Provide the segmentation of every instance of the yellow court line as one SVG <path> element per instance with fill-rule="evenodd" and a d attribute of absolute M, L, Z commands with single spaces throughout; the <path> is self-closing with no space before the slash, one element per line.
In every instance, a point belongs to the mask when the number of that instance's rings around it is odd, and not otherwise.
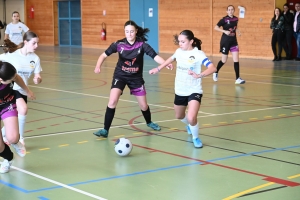
<path fill-rule="evenodd" d="M 144 132 L 134 132 L 136 133 L 132 133 L 135 134 L 142 134 Z"/>
<path fill-rule="evenodd" d="M 58 146 L 61 147 L 69 146 L 69 144 L 63 144 L 61 145 Z"/>
<path fill-rule="evenodd" d="M 49 150 L 51 148 L 42 148 L 38 150 L 44 151 L 42 150 Z"/>
<path fill-rule="evenodd" d="M 126 135 L 118 135 L 113 137 L 118 138 L 125 136 Z"/>
<path fill-rule="evenodd" d="M 211 126 L 213 124 L 201 124 L 204 126 Z"/>
<path fill-rule="evenodd" d="M 293 179 L 299 177 L 300 177 L 300 174 L 296 174 L 298 175 L 290 176 L 289 175 L 288 179 Z"/>
<path fill-rule="evenodd" d="M 266 116 L 263 118 L 272 118 L 272 116 Z"/>
<path fill-rule="evenodd" d="M 77 142 L 78 144 L 87 143 L 89 141 L 80 141 L 82 142 Z"/>
<path fill-rule="evenodd" d="M 270 182 L 268 183 L 254 187 L 255 188 L 251 188 L 249 189 L 238 193 L 223 199 L 224 200 L 229 200 L 233 199 L 237 197 L 239 197 L 243 195 L 251 192 L 255 190 L 261 189 L 261 188 L 269 186 L 275 184 L 274 182 Z M 300 177 L 300 174 L 296 174 L 298 175 L 289 176 L 288 179 L 292 179 L 295 178 Z"/>
<path fill-rule="evenodd" d="M 243 120 L 234 120 L 234 122 L 243 122 Z"/>
<path fill-rule="evenodd" d="M 300 114 L 299 112 L 294 112 L 291 114 L 296 114 L 294 115 Z"/>
<path fill-rule="evenodd" d="M 286 114 L 280 114 L 277 116 L 286 116 Z"/>
<path fill-rule="evenodd" d="M 106 140 L 108 138 L 98 138 L 100 139 L 95 139 L 98 140 Z"/>
<path fill-rule="evenodd" d="M 178 128 L 171 128 L 168 130 L 178 130 Z"/>
<path fill-rule="evenodd" d="M 223 199 L 224 200 L 230 200 L 243 195 L 251 192 L 255 190 L 261 189 L 261 188 L 269 186 L 274 184 L 274 182 L 270 182 L 265 184 L 252 188 L 249 189 L 238 193 Z"/>
<path fill-rule="evenodd" d="M 220 124 L 227 124 L 227 122 L 217 122 Z"/>
<path fill-rule="evenodd" d="M 257 120 L 259 118 L 248 118 L 251 120 Z"/>

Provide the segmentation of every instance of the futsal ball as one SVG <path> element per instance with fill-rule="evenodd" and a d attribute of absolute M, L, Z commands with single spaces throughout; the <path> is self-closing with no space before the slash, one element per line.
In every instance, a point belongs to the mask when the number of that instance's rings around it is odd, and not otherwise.
<path fill-rule="evenodd" d="M 131 141 L 125 138 L 119 138 L 115 143 L 115 152 L 120 156 L 127 156 L 131 151 L 133 147 L 131 142 L 129 142 Z"/>

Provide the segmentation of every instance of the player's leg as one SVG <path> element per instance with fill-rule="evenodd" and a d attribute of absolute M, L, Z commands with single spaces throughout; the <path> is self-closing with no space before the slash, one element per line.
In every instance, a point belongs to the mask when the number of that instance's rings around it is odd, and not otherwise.
<path fill-rule="evenodd" d="M 135 96 L 137 100 L 142 113 L 146 122 L 147 126 L 153 129 L 154 130 L 161 130 L 160 126 L 157 124 L 153 122 L 152 123 L 150 108 L 148 104 L 147 105 L 146 92 L 144 85 L 141 85 L 140 87 L 132 89 L 130 89 L 131 93 L 131 94 Z"/>
<path fill-rule="evenodd" d="M 184 123 L 188 134 L 191 134 L 191 132 L 188 125 L 189 125 L 188 118 L 187 120 L 186 112 L 185 112 L 187 107 L 188 101 L 188 97 L 184 96 L 180 96 L 175 94 L 174 103 L 174 107 L 175 115 L 176 119 L 179 119 Z"/>
<path fill-rule="evenodd" d="M 110 95 L 108 105 L 106 109 L 104 121 L 104 128 L 99 130 L 98 131 L 93 133 L 95 135 L 99 137 L 101 136 L 104 137 L 108 137 L 110 127 L 112 123 L 117 105 L 120 97 L 126 85 L 127 84 L 123 82 L 118 80 L 119 79 L 113 79 L 112 84 L 112 88 L 110 92 Z"/>
<path fill-rule="evenodd" d="M 238 46 L 233 46 L 235 47 L 231 47 L 230 50 L 232 54 L 234 65 L 234 67 L 236 78 L 235 84 L 243 84 L 245 83 L 245 79 L 244 81 L 240 76 L 240 72 L 239 68 L 240 70 L 239 63 L 239 50 Z"/>
<path fill-rule="evenodd" d="M 199 109 L 200 109 L 200 105 L 202 96 L 202 94 L 193 93 L 189 98 L 188 107 L 187 118 L 189 123 L 189 127 L 193 137 L 193 143 L 196 148 L 200 148 L 203 146 L 202 142 L 199 137 L 199 126 L 197 118 Z"/>
<path fill-rule="evenodd" d="M 220 47 L 220 51 L 222 54 L 221 60 L 218 62 L 217 66 L 217 70 L 214 74 L 213 72 L 213 79 L 215 82 L 218 81 L 218 75 L 219 71 L 226 62 L 227 62 L 229 50 L 228 45 L 227 46 L 226 41 L 221 41 Z"/>
<path fill-rule="evenodd" d="M 24 136 L 25 128 L 27 112 L 28 111 L 27 102 L 27 96 L 22 95 L 22 97 L 21 98 L 17 98 L 16 101 L 18 113 L 18 121 L 19 127 L 20 141 L 25 147 Z"/>

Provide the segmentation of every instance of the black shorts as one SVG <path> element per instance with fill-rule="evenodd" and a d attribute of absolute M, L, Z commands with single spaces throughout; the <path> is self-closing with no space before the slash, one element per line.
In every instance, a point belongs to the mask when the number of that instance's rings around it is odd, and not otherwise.
<path fill-rule="evenodd" d="M 236 40 L 221 39 L 220 46 L 220 52 L 223 54 L 228 55 L 230 50 L 232 52 L 237 52 L 238 50 L 238 44 Z"/>
<path fill-rule="evenodd" d="M 201 103 L 201 99 L 203 95 L 204 94 L 195 93 L 193 93 L 189 96 L 180 96 L 175 94 L 174 104 L 180 106 L 187 106 L 188 104 L 188 102 L 192 101 L 190 100 L 195 100 L 199 102 L 200 103 Z"/>
<path fill-rule="evenodd" d="M 23 98 L 27 105 L 27 96 L 22 94 L 18 91 L 15 90 L 15 95 L 16 99 L 21 98 Z"/>
<path fill-rule="evenodd" d="M 123 94 L 123 91 L 126 85 L 129 87 L 130 91 L 131 94 L 137 96 L 144 96 L 146 95 L 146 91 L 144 85 L 145 82 L 144 82 L 143 78 L 136 79 L 130 80 L 128 80 L 124 81 L 123 79 L 113 78 L 112 83 L 111 89 L 113 88 L 117 88 L 121 90 Z"/>

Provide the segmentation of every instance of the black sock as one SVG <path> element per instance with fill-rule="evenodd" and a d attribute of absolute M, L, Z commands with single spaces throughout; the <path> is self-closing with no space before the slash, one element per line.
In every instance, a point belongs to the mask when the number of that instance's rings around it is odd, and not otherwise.
<path fill-rule="evenodd" d="M 8 145 L 4 143 L 5 146 L 4 149 L 0 154 L 0 156 L 9 161 L 11 161 L 13 158 L 13 153 L 10 149 Z"/>
<path fill-rule="evenodd" d="M 236 80 L 237 79 L 240 77 L 239 70 L 239 62 L 234 62 L 234 68 L 236 76 Z"/>
<path fill-rule="evenodd" d="M 217 66 L 217 70 L 216 73 L 218 73 L 221 68 L 225 63 L 224 63 L 220 60 Z"/>
<path fill-rule="evenodd" d="M 104 129 L 108 131 L 109 131 L 111 125 L 113 120 L 116 108 L 111 108 L 107 107 L 105 115 L 104 125 Z"/>
<path fill-rule="evenodd" d="M 148 105 L 148 109 L 146 111 L 142 111 L 141 109 L 141 111 L 147 124 L 151 123 L 151 115 L 150 108 Z"/>

